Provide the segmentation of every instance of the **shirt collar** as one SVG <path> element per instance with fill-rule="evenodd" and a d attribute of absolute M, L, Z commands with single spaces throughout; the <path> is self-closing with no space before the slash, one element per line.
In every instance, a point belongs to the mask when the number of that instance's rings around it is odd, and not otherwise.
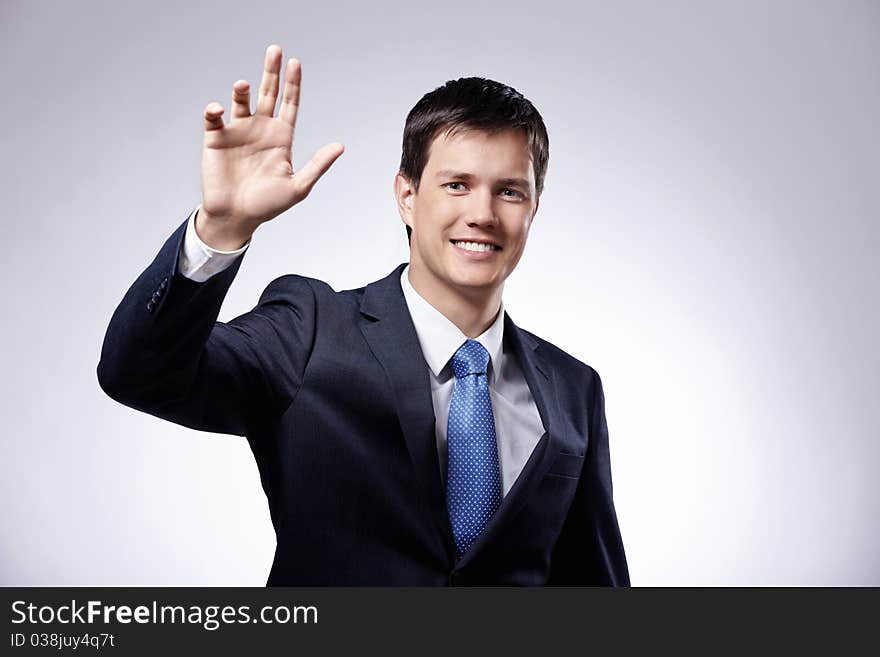
<path fill-rule="evenodd" d="M 420 344 L 425 360 L 435 377 L 440 378 L 441 372 L 458 349 L 468 338 L 457 326 L 420 295 L 412 286 L 408 278 L 409 264 L 402 271 L 400 280 L 401 286 Z M 502 301 L 496 318 L 486 331 L 474 339 L 486 349 L 490 357 L 488 377 L 490 384 L 494 383 L 502 369 L 502 352 L 504 307 Z"/>

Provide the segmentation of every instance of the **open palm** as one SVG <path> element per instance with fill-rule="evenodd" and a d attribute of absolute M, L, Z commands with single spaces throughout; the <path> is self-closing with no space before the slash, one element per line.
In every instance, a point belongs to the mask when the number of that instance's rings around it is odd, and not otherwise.
<path fill-rule="evenodd" d="M 232 116 L 225 126 L 222 119 L 223 107 L 215 102 L 209 104 L 204 111 L 205 129 L 202 162 L 202 207 L 197 227 L 220 241 L 231 243 L 249 239 L 258 226 L 280 214 L 305 198 L 315 183 L 344 151 L 341 143 L 330 143 L 318 150 L 307 164 L 295 171 L 293 167 L 292 150 L 301 83 L 301 66 L 297 59 L 289 59 L 285 70 L 283 92 L 278 115 L 273 117 L 279 88 L 282 53 L 280 47 L 273 45 L 267 48 L 264 69 L 255 111 L 251 115 L 249 83 L 241 79 L 232 86 Z"/>

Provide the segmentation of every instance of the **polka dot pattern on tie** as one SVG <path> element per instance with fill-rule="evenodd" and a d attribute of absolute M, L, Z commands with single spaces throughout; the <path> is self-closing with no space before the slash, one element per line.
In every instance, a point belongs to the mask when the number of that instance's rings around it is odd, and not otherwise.
<path fill-rule="evenodd" d="M 447 489 L 446 493 L 448 510 L 459 557 L 463 555 L 478 536 L 500 505 L 502 493 L 494 420 L 487 380 L 489 354 L 479 342 L 469 339 L 456 351 L 451 360 L 456 380 L 450 408 L 447 431 L 448 457 Z"/>

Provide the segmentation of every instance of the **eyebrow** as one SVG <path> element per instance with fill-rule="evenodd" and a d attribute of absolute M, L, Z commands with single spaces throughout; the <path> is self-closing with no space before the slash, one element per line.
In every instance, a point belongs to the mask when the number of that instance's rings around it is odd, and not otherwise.
<path fill-rule="evenodd" d="M 456 178 L 469 181 L 473 180 L 474 176 L 464 172 L 453 170 L 442 170 L 437 172 L 436 176 L 440 178 Z M 529 189 L 529 182 L 523 178 L 503 178 L 497 181 L 499 184 L 509 186 L 519 186 L 527 190 Z"/>

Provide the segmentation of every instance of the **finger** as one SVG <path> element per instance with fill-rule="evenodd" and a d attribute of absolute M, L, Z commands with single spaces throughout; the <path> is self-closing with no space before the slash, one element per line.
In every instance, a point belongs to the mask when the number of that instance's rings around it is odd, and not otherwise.
<path fill-rule="evenodd" d="M 296 58 L 291 58 L 287 64 L 285 72 L 285 80 L 281 103 L 279 111 L 279 117 L 291 126 L 291 128 L 295 127 L 297 112 L 299 103 L 301 80 L 301 63 Z"/>
<path fill-rule="evenodd" d="M 222 116 L 224 109 L 218 102 L 211 102 L 206 107 L 204 111 L 204 120 L 205 132 L 222 129 L 224 126 Z"/>
<path fill-rule="evenodd" d="M 264 69 L 257 102 L 256 114 L 272 117 L 273 115 L 278 94 L 280 68 L 282 53 L 280 47 L 274 44 L 267 47 L 264 63 Z"/>
<path fill-rule="evenodd" d="M 344 151 L 344 145 L 340 143 L 332 143 L 324 146 L 315 153 L 308 163 L 295 173 L 292 179 L 298 196 L 302 198 L 308 195 L 316 181 L 328 170 L 333 163 Z"/>
<path fill-rule="evenodd" d="M 239 118 L 245 118 L 251 116 L 250 107 L 250 84 L 245 80 L 237 80 L 233 86 L 232 97 L 231 120 Z"/>

